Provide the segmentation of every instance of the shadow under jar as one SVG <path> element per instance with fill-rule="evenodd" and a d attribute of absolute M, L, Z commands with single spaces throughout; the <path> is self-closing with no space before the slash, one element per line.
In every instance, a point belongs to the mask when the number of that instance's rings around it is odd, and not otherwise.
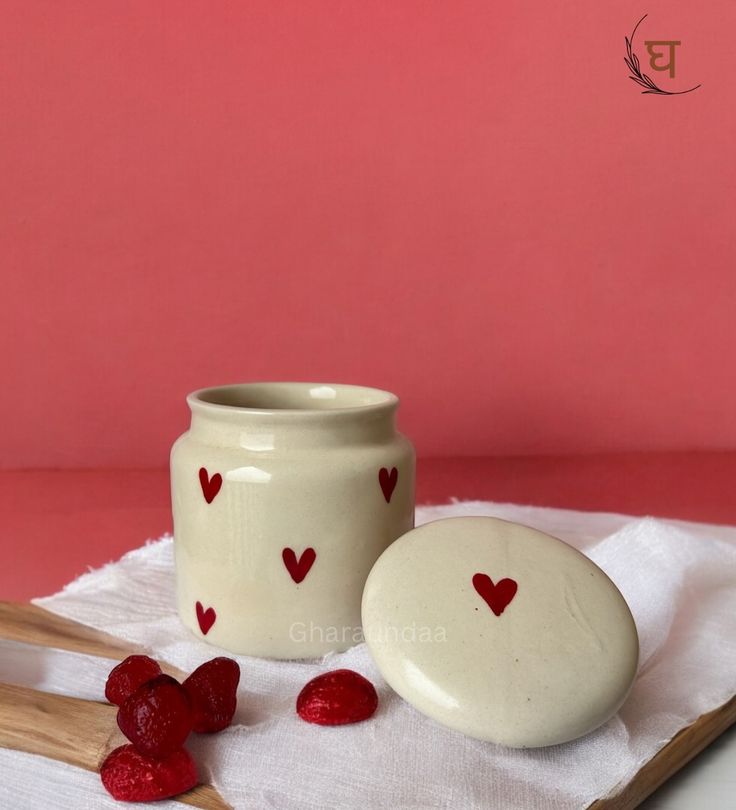
<path fill-rule="evenodd" d="M 389 392 L 352 385 L 297 383 L 251 383 L 198 390 L 186 398 L 192 414 L 190 429 L 175 442 L 170 457 L 178 606 L 181 621 L 199 637 L 231 652 L 275 658 L 306 658 L 346 649 L 361 640 L 360 608 L 363 586 L 373 564 L 387 546 L 414 526 L 415 452 L 410 442 L 395 429 L 398 398 Z"/>

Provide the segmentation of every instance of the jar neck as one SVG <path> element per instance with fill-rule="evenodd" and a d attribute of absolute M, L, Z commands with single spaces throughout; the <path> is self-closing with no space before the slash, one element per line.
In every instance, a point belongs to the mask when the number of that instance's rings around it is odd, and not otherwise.
<path fill-rule="evenodd" d="M 188 402 L 192 413 L 190 435 L 194 439 L 206 444 L 228 447 L 236 447 L 253 452 L 264 452 L 293 448 L 318 448 L 356 445 L 389 441 L 397 434 L 395 424 L 398 399 L 389 393 L 372 401 L 346 407 L 321 407 L 255 408 L 229 404 L 234 400 L 239 403 L 241 387 L 247 394 L 242 395 L 242 402 L 249 402 L 247 395 L 255 388 L 259 397 L 264 396 L 257 383 L 238 387 L 228 387 L 226 394 L 221 397 L 211 393 L 226 389 L 211 389 L 189 395 Z M 289 396 L 300 395 L 302 384 L 271 384 L 279 390 L 279 386 L 288 392 Z M 347 386 L 335 386 L 341 390 L 373 390 Z"/>

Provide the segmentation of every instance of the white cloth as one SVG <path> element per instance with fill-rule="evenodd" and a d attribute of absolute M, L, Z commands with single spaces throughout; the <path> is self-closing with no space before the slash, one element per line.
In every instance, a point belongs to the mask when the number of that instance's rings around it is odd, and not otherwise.
<path fill-rule="evenodd" d="M 393 694 L 380 677 L 364 645 L 312 662 L 285 662 L 239 657 L 242 674 L 236 725 L 215 736 L 191 736 L 189 746 L 203 772 L 235 808 L 320 808 L 500 808 L 504 810 L 583 808 L 629 780 L 679 729 L 736 694 L 736 529 L 674 521 L 469 502 L 417 509 L 417 523 L 455 515 L 492 515 L 521 522 L 556 535 L 584 551 L 609 574 L 628 600 L 639 630 L 642 650 L 639 676 L 622 712 L 600 729 L 575 742 L 539 750 L 511 750 L 473 740 L 436 725 Z M 181 627 L 174 612 L 172 540 L 166 537 L 127 554 L 120 561 L 84 575 L 56 595 L 38 601 L 44 608 L 153 649 L 155 655 L 187 671 L 217 653 Z M 105 795 L 96 776 L 18 752 L 0 751 L 0 808 L 120 808 Z M 317 673 L 342 666 L 365 674 L 378 687 L 380 707 L 373 719 L 350 727 L 324 728 L 303 723 L 294 712 L 295 699 L 302 686 Z M 45 689 L 99 700 L 110 663 L 68 653 L 41 651 L 7 643 L 2 646 L 1 678 Z M 180 806 L 166 801 L 156 806 L 166 810 Z"/>

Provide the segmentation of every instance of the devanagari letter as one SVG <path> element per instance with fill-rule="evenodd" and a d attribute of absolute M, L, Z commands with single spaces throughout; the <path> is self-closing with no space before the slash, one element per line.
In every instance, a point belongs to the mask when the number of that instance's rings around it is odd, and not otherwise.
<path fill-rule="evenodd" d="M 675 50 L 676 46 L 680 45 L 682 41 L 646 41 L 644 42 L 650 57 L 650 66 L 657 71 L 664 71 L 669 70 L 670 79 L 675 77 Z M 658 60 L 666 57 L 665 50 L 659 51 L 654 49 L 660 46 L 668 46 L 669 58 L 666 64 L 662 65 L 658 64 Z"/>

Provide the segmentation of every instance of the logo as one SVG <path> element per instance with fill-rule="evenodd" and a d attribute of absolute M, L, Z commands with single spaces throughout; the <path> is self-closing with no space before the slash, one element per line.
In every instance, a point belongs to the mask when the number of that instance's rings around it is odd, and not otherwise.
<path fill-rule="evenodd" d="M 630 73 L 629 78 L 645 89 L 640 92 L 646 94 L 669 96 L 687 94 L 699 88 L 701 84 L 682 90 L 668 90 L 660 88 L 651 78 L 648 74 L 642 71 L 639 59 L 633 48 L 634 38 L 638 28 L 648 15 L 645 14 L 636 24 L 630 37 L 625 37 L 627 55 L 624 59 Z M 676 64 L 676 49 L 683 44 L 680 40 L 645 40 L 644 42 L 649 58 L 649 65 L 653 71 L 668 72 L 670 78 L 675 78 Z"/>

